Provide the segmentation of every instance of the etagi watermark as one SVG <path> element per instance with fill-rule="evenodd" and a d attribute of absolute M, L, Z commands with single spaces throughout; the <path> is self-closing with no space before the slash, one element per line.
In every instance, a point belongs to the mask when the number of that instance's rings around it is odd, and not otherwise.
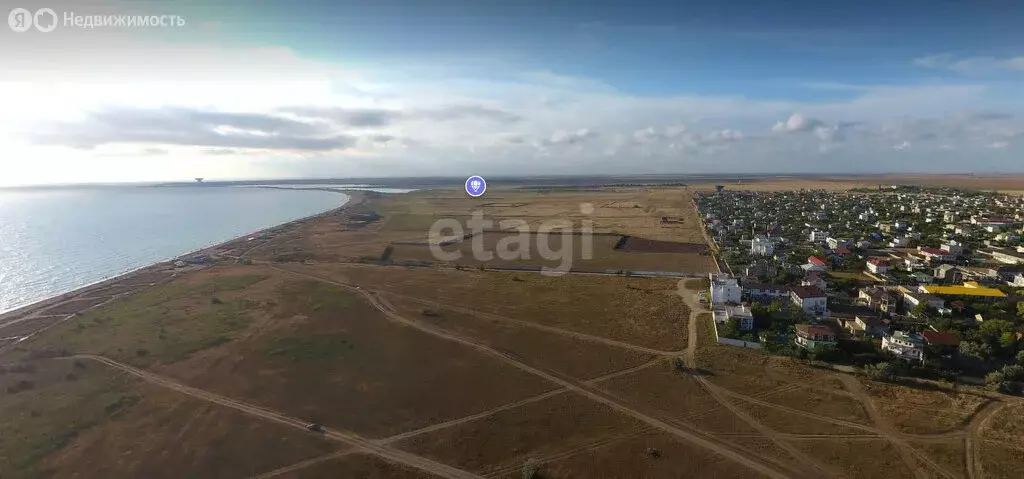
<path fill-rule="evenodd" d="M 566 219 L 543 220 L 533 232 L 528 222 L 521 219 L 505 219 L 497 222 L 497 230 L 493 219 L 485 219 L 482 210 L 475 210 L 466 224 L 468 234 L 460 221 L 454 218 L 439 219 L 432 224 L 428 234 L 430 251 L 436 260 L 451 262 L 456 261 L 464 255 L 459 247 L 447 252 L 445 246 L 456 246 L 469 240 L 473 257 L 476 261 L 485 262 L 497 258 L 507 261 L 531 259 L 531 249 L 535 242 L 538 256 L 545 261 L 558 262 L 558 267 L 543 266 L 540 273 L 550 276 L 560 276 L 570 272 L 575 257 L 574 251 L 577 237 L 581 248 L 578 258 L 588 260 L 593 258 L 593 219 L 580 219 L 580 229 L 575 230 L 573 221 Z M 491 251 L 485 242 L 485 233 L 493 233 L 502 235 Z M 582 203 L 578 211 L 585 215 L 592 215 L 595 209 L 591 203 Z M 551 247 L 551 239 L 560 236 L 561 242 L 558 248 Z"/>
<path fill-rule="evenodd" d="M 14 8 L 9 14 L 8 19 L 10 28 L 15 32 L 21 33 L 26 32 L 34 26 L 37 31 L 47 33 L 56 29 L 59 23 L 65 28 L 79 28 L 83 29 L 104 28 L 180 28 L 186 26 L 186 19 L 178 15 L 125 15 L 115 14 L 77 15 L 73 12 L 63 11 L 61 19 L 52 8 L 39 8 L 34 13 L 24 8 Z"/>

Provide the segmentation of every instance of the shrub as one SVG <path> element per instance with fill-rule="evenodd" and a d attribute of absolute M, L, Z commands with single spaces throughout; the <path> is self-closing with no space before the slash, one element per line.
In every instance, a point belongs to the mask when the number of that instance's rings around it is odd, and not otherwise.
<path fill-rule="evenodd" d="M 432 317 L 437 317 L 441 315 L 436 311 L 428 308 L 424 308 L 421 312 L 422 315 Z"/>
<path fill-rule="evenodd" d="M 145 349 L 140 348 L 135 351 L 136 356 L 139 357 L 144 357 L 148 355 L 149 351 Z"/>
<path fill-rule="evenodd" d="M 522 470 L 522 479 L 536 479 L 540 478 L 540 462 L 533 458 L 530 458 L 523 463 Z"/>
<path fill-rule="evenodd" d="M 679 357 L 672 358 L 672 366 L 673 370 L 679 372 L 683 372 L 687 369 L 683 358 Z"/>
<path fill-rule="evenodd" d="M 223 301 L 217 297 L 212 297 L 211 300 L 211 304 L 215 305 L 219 305 L 223 304 Z"/>

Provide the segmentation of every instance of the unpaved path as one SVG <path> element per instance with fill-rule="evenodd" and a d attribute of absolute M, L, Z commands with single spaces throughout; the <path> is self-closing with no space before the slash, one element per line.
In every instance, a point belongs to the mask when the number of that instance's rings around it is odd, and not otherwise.
<path fill-rule="evenodd" d="M 970 479 L 982 479 L 984 475 L 981 461 L 978 453 L 978 449 L 975 443 L 978 437 L 994 414 L 996 412 L 1004 407 L 1005 403 L 994 401 L 985 405 L 972 419 L 968 426 L 967 432 L 964 440 L 965 448 L 967 477 Z"/>
<path fill-rule="evenodd" d="M 674 425 L 628 407 L 583 383 L 561 377 L 528 365 L 507 354 L 479 342 L 438 329 L 423 323 L 405 318 L 396 313 L 381 297 L 356 286 L 302 272 L 271 266 L 281 271 L 335 285 L 360 294 L 389 319 L 395 322 L 437 337 L 464 345 L 496 358 L 512 366 L 552 382 L 599 403 L 677 437 L 710 450 L 767 476 L 779 479 L 789 477 L 777 470 L 751 458 L 745 451 L 739 450 L 707 433 L 691 426 Z"/>
<path fill-rule="evenodd" d="M 693 376 L 701 386 L 722 406 L 763 435 L 766 438 L 798 460 L 816 471 L 811 477 L 841 477 L 839 472 L 791 445 L 777 432 L 751 417 L 732 403 L 724 398 L 722 394 L 723 389 L 714 385 L 699 375 Z M 685 288 L 685 280 L 679 280 L 678 285 L 678 293 L 690 310 L 688 329 L 688 346 L 686 352 L 686 363 L 688 367 L 696 369 L 695 353 L 698 346 L 697 334 L 698 330 L 698 319 L 705 311 L 699 301 L 695 292 Z"/>
<path fill-rule="evenodd" d="M 259 417 L 305 431 L 308 422 L 278 412 L 225 397 L 220 395 L 181 384 L 170 379 L 105 357 L 93 355 L 77 355 L 70 357 L 93 360 L 126 372 L 147 381 L 179 392 L 204 401 L 213 403 L 234 409 L 249 415 Z M 324 437 L 353 446 L 359 450 L 433 474 L 451 479 L 480 479 L 477 475 L 419 456 L 368 440 L 353 433 L 325 428 Z"/>

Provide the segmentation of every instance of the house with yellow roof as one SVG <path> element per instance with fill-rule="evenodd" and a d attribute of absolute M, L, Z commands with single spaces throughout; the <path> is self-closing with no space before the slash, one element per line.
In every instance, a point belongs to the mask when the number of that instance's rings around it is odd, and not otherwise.
<path fill-rule="evenodd" d="M 1003 298 L 1007 295 L 998 289 L 983 286 L 976 282 L 966 282 L 961 286 L 923 286 L 921 289 L 930 294 L 940 295 L 959 296 L 981 297 L 986 298 Z"/>

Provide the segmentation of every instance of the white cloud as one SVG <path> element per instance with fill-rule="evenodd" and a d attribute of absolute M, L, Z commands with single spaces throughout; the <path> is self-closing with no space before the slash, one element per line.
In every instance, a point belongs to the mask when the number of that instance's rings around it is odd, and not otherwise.
<path fill-rule="evenodd" d="M 1001 149 L 999 150 L 1005 149 L 1009 146 L 1009 142 L 1003 141 L 996 141 L 986 145 L 986 148 L 995 149 Z"/>
<path fill-rule="evenodd" d="M 815 128 L 821 126 L 823 123 L 819 120 L 812 118 L 808 118 L 799 113 L 793 113 L 786 121 L 779 121 L 772 127 L 772 131 L 779 132 L 786 132 L 790 133 L 795 132 L 803 132 L 810 131 Z"/>
<path fill-rule="evenodd" d="M 1024 56 L 999 58 L 988 56 L 959 57 L 946 53 L 917 58 L 913 60 L 914 65 L 925 68 L 948 70 L 963 74 L 982 74 L 1000 71 L 1024 71 Z"/>
<path fill-rule="evenodd" d="M 892 149 L 899 151 L 906 150 L 912 147 L 911 143 L 907 141 L 904 141 L 896 145 L 893 145 Z"/>

